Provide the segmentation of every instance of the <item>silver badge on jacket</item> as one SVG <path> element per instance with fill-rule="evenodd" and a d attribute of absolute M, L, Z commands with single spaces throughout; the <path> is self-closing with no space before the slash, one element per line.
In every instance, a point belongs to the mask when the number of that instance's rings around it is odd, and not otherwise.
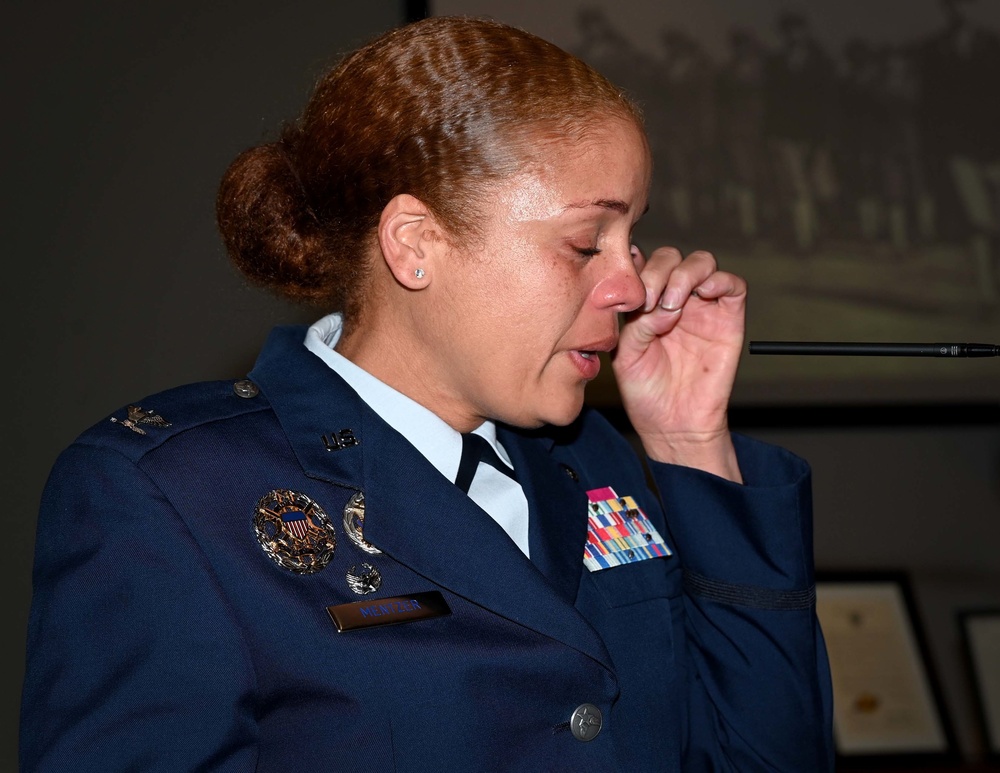
<path fill-rule="evenodd" d="M 335 532 L 329 517 L 318 504 L 303 493 L 285 489 L 277 489 L 269 492 L 260 499 L 255 507 L 254 524 L 257 539 L 266 554 L 280 566 L 297 574 L 313 574 L 325 568 L 333 557 L 337 543 Z"/>
<path fill-rule="evenodd" d="M 162 428 L 170 427 L 171 423 L 167 421 L 153 410 L 145 410 L 141 406 L 129 405 L 127 409 L 127 418 L 121 420 L 114 416 L 110 420 L 114 423 L 120 423 L 121 425 L 130 429 L 134 432 L 141 435 L 147 435 L 147 432 L 140 425 L 147 425 Z"/>
<path fill-rule="evenodd" d="M 347 583 L 351 590 L 360 595 L 366 595 L 376 591 L 381 587 L 382 581 L 381 575 L 375 567 L 367 563 L 363 563 L 359 572 L 356 565 L 352 565 L 347 572 L 346 577 Z"/>
<path fill-rule="evenodd" d="M 364 538 L 365 501 L 363 493 L 359 491 L 355 493 L 345 506 L 343 513 L 343 525 L 345 532 L 351 541 L 364 552 L 373 555 L 382 554 L 380 550 Z"/>

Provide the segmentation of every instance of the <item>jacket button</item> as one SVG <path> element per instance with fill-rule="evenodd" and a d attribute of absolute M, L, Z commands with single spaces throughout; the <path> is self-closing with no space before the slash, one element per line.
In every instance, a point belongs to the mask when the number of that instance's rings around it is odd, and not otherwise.
<path fill-rule="evenodd" d="M 560 462 L 560 466 L 566 475 L 572 480 L 576 482 L 579 481 L 579 475 L 573 468 L 566 464 Z"/>
<path fill-rule="evenodd" d="M 259 394 L 259 389 L 256 384 L 249 380 L 241 380 L 234 383 L 233 388 L 234 393 L 239 397 L 247 399 L 255 397 Z"/>
<path fill-rule="evenodd" d="M 600 731 L 603 723 L 601 711 L 593 704 L 585 703 L 576 708 L 571 716 L 570 723 L 571 732 L 576 739 L 583 742 L 587 742 L 596 738 Z"/>

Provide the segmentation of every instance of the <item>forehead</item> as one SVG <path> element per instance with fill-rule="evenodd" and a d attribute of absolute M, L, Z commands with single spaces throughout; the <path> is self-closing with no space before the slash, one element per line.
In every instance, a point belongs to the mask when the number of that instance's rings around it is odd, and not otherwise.
<path fill-rule="evenodd" d="M 552 206 L 558 205 L 562 211 L 595 206 L 623 213 L 644 207 L 652 172 L 651 154 L 644 133 L 631 122 L 612 120 L 595 126 L 579 137 L 549 137 L 533 145 L 533 159 L 515 179 L 513 189 L 520 192 L 519 198 L 528 199 L 546 196 Z"/>
<path fill-rule="evenodd" d="M 564 130 L 548 130 L 544 127 L 528 128 L 524 138 L 524 143 L 528 149 L 525 155 L 528 165 L 545 166 L 585 156 L 592 157 L 606 157 L 618 150 L 641 151 L 648 157 L 648 142 L 644 129 L 632 121 L 617 117 L 596 118 L 586 125 L 578 125 Z"/>

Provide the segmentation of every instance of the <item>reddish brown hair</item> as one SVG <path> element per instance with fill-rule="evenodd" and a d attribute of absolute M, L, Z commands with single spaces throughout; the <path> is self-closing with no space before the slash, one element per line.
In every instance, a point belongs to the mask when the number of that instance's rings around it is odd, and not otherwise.
<path fill-rule="evenodd" d="M 470 18 L 430 18 L 389 32 L 350 55 L 321 79 L 299 119 L 285 128 L 278 141 L 252 148 L 237 157 L 224 176 L 217 200 L 218 223 L 231 258 L 251 281 L 267 286 L 289 298 L 343 309 L 349 316 L 355 314 L 368 266 L 367 258 L 382 210 L 393 197 L 405 192 L 422 200 L 456 240 L 470 236 L 478 203 L 491 184 L 515 173 L 543 153 L 545 139 L 580 140 L 591 126 L 616 117 L 642 126 L 637 108 L 621 91 L 576 57 L 531 34 L 494 22 Z"/>

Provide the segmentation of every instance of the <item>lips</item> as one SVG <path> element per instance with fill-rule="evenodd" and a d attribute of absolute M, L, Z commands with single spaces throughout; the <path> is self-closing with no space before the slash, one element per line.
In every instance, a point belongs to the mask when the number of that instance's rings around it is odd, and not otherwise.
<path fill-rule="evenodd" d="M 601 364 L 596 352 L 583 351 L 579 350 L 573 350 L 569 352 L 570 358 L 580 374 L 586 380 L 590 380 L 596 377 L 600 370 Z"/>
<path fill-rule="evenodd" d="M 578 347 L 574 347 L 573 350 L 583 355 L 596 358 L 600 352 L 610 352 L 617 346 L 618 340 L 616 335 L 595 341 L 586 343 L 587 344 Z"/>
<path fill-rule="evenodd" d="M 582 347 L 570 350 L 570 356 L 574 363 L 585 379 L 589 380 L 595 378 L 599 373 L 601 364 L 599 358 L 600 352 L 609 352 L 617 346 L 617 337 L 613 337 L 590 343 Z"/>

